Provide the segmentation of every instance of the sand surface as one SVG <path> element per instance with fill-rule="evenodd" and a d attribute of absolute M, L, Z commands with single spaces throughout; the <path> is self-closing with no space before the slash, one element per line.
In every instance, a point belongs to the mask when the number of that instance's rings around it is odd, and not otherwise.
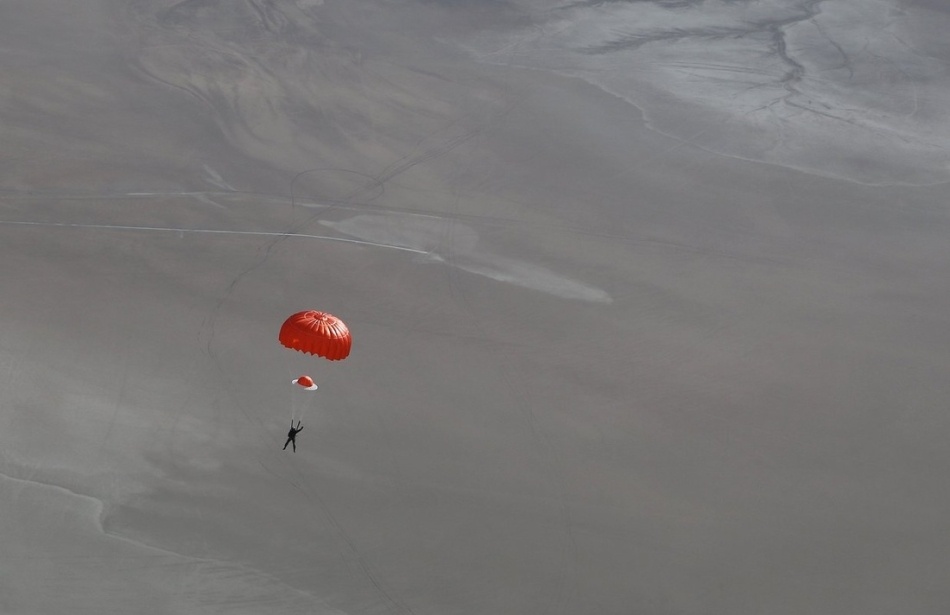
<path fill-rule="evenodd" d="M 622 2 L 307 0 L 11 0 L 0 11 L 0 613 L 238 614 L 243 613 L 410 614 L 944 615 L 950 608 L 950 242 L 948 236 L 950 15 L 940 1 Z M 314 307 L 344 318 L 355 336 L 351 357 L 335 364 L 287 351 L 275 339 L 285 316 Z M 306 424 L 295 453 L 280 450 L 294 408 Z M 306 372 L 321 388 L 295 403 L 291 379 Z"/>

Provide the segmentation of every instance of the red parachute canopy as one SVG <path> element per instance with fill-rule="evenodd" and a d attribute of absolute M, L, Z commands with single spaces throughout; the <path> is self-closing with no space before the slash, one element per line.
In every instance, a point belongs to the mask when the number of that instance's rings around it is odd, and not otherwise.
<path fill-rule="evenodd" d="M 287 319 L 281 327 L 279 335 L 279 342 L 287 348 L 333 360 L 341 360 L 346 358 L 349 354 L 352 342 L 350 333 L 346 325 L 338 318 L 328 313 L 311 310 L 294 314 Z"/>

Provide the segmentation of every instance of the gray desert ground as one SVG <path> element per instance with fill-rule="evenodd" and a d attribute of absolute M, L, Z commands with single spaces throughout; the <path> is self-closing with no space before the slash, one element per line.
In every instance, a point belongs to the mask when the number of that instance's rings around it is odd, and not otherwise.
<path fill-rule="evenodd" d="M 950 252 L 950 7 L 940 0 L 580 0 L 7 0 L 0 4 L 0 612 L 5 614 L 682 615 L 944 615 L 950 611 Z M 283 349 L 276 337 L 284 318 L 307 308 L 341 316 L 353 333 L 352 355 L 336 363 Z M 296 453 L 281 450 L 293 408 L 291 378 L 309 373 L 321 387 L 298 410 L 304 424 Z"/>

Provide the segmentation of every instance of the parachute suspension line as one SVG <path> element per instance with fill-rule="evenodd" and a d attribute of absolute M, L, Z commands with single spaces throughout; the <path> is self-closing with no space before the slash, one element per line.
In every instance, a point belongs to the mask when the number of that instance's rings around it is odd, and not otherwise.
<path fill-rule="evenodd" d="M 290 389 L 289 394 L 289 398 L 290 420 L 292 425 L 297 418 L 297 406 L 296 399 L 297 393 L 294 389 Z"/>
<path fill-rule="evenodd" d="M 316 399 L 312 395 L 318 388 L 310 376 L 302 375 L 292 381 L 291 400 L 291 421 L 302 419 Z"/>

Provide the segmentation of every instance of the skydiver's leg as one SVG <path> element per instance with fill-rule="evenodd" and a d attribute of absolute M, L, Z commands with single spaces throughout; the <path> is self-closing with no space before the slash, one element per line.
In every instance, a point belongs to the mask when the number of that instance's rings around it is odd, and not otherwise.
<path fill-rule="evenodd" d="M 296 452 L 296 444 L 294 439 L 293 444 L 293 452 Z"/>
<path fill-rule="evenodd" d="M 282 450 L 286 450 L 287 445 L 291 443 L 291 439 L 288 438 L 288 439 L 285 443 Z"/>

